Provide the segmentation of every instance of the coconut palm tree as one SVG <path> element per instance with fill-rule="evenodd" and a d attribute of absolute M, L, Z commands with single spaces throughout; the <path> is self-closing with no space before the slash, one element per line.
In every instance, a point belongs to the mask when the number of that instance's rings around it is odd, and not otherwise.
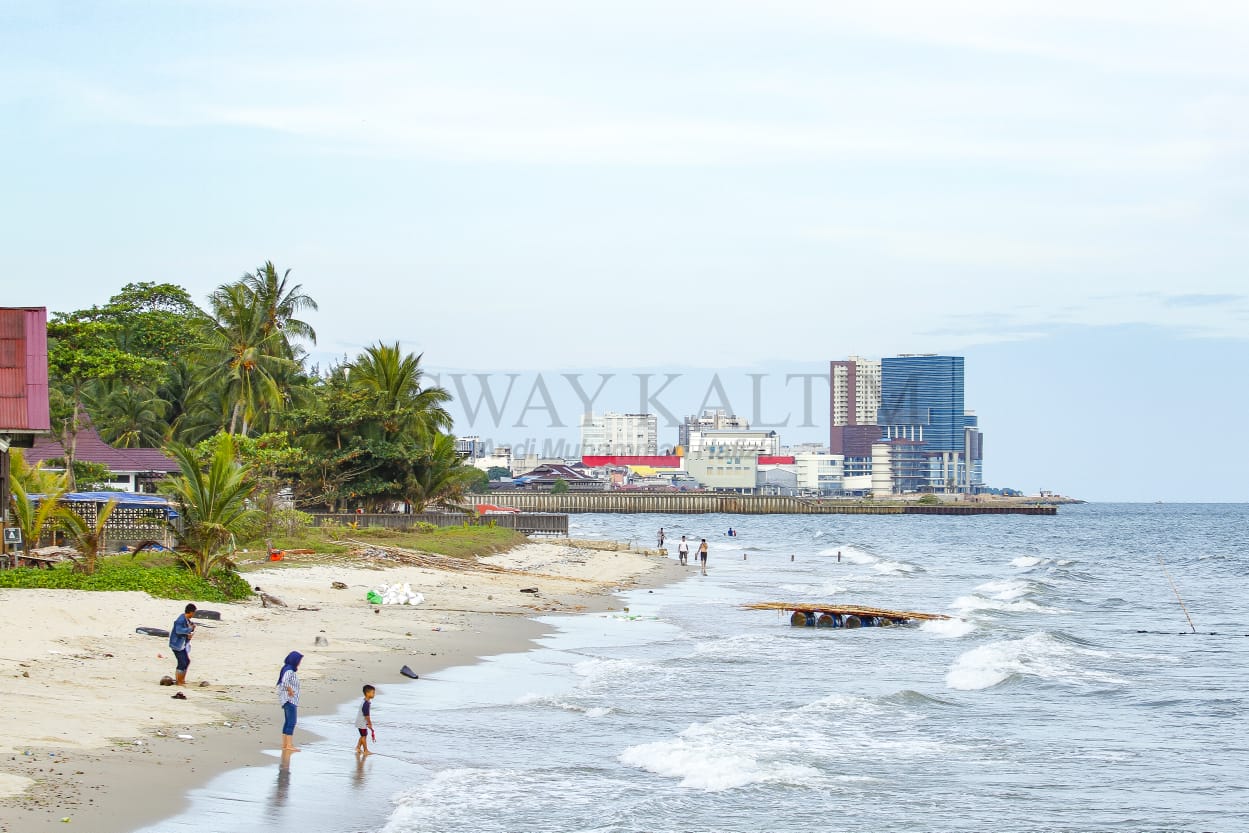
<path fill-rule="evenodd" d="M 88 387 L 85 403 L 95 425 L 106 442 L 121 448 L 160 447 L 169 428 L 165 418 L 170 405 L 147 387 L 130 385 L 115 381 L 104 381 Z"/>
<path fill-rule="evenodd" d="M 15 524 L 22 532 L 25 552 L 37 547 L 43 533 L 55 516 L 61 499 L 68 490 L 68 481 L 65 475 L 44 470 L 39 464 L 32 466 L 26 465 L 19 449 L 11 449 L 10 454 L 10 496 Z"/>
<path fill-rule="evenodd" d="M 234 536 L 245 533 L 253 526 L 258 513 L 247 506 L 254 487 L 247 468 L 237 461 L 234 438 L 229 434 L 218 434 L 207 468 L 201 467 L 193 449 L 175 442 L 166 448 L 179 466 L 180 474 L 162 481 L 160 488 L 174 503 L 180 516 L 179 522 L 171 527 L 185 558 L 185 562 L 198 576 L 207 577 L 220 566 L 231 567 Z"/>
<path fill-rule="evenodd" d="M 461 501 L 475 477 L 478 470 L 470 466 L 466 466 L 456 452 L 454 438 L 445 434 L 438 434 L 431 442 L 426 452 L 413 467 L 412 475 L 404 485 L 404 496 L 412 505 L 412 512 L 419 512 L 432 503 Z"/>
<path fill-rule="evenodd" d="M 98 568 L 99 556 L 106 548 L 106 534 L 105 529 L 109 518 L 117 506 L 117 500 L 113 499 L 98 507 L 94 521 L 89 521 L 69 507 L 61 506 L 56 510 L 56 519 L 60 527 L 65 533 L 70 545 L 80 553 L 82 560 L 81 565 L 86 574 L 94 574 Z"/>
<path fill-rule="evenodd" d="M 264 333 L 268 335 L 276 331 L 282 333 L 282 340 L 288 351 L 292 348 L 290 338 L 304 338 L 315 344 L 316 334 L 312 327 L 294 316 L 306 310 L 317 311 L 318 305 L 311 297 L 303 293 L 302 285 L 287 286 L 291 269 L 286 269 L 279 279 L 276 268 L 271 261 L 267 261 L 254 272 L 245 274 L 241 281 L 252 294 L 255 303 L 262 313 Z"/>
<path fill-rule="evenodd" d="M 453 421 L 442 404 L 451 400 L 451 395 L 443 388 L 436 386 L 422 387 L 424 371 L 420 366 L 422 355 L 402 352 L 398 342 L 390 345 L 379 343 L 369 347 L 348 366 L 348 386 L 374 393 L 382 410 L 388 415 L 381 426 L 391 436 L 411 430 L 420 439 L 432 438 L 437 432 L 449 429 Z"/>
<path fill-rule="evenodd" d="M 266 313 L 255 305 L 252 292 L 242 283 L 222 285 L 211 296 L 214 319 L 206 347 L 207 371 L 197 386 L 196 393 L 211 384 L 224 383 L 231 406 L 227 432 L 247 434 L 251 423 L 262 408 L 281 410 L 286 402 L 276 377 L 293 362 L 285 353 L 281 331 L 266 329 Z"/>

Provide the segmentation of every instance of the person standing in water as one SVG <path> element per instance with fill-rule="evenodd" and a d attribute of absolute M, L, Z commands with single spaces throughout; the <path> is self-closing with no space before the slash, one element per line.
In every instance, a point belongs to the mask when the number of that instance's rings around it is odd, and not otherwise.
<path fill-rule="evenodd" d="M 292 651 L 286 657 L 277 682 L 277 692 L 284 716 L 282 732 L 282 749 L 283 753 L 300 751 L 293 744 L 293 733 L 297 720 L 297 711 L 300 694 L 300 684 L 296 673 L 303 655 L 296 651 Z"/>
<path fill-rule="evenodd" d="M 657 548 L 662 549 L 664 545 L 665 539 L 665 534 L 664 529 L 660 527 L 657 534 Z"/>
<path fill-rule="evenodd" d="M 705 538 L 701 540 L 698 552 L 699 559 L 701 566 L 701 574 L 705 576 L 707 574 L 706 570 L 708 551 L 708 545 Z"/>
<path fill-rule="evenodd" d="M 678 545 L 678 552 L 679 564 L 684 565 L 688 565 L 689 544 L 685 535 L 682 535 L 681 539 Z"/>

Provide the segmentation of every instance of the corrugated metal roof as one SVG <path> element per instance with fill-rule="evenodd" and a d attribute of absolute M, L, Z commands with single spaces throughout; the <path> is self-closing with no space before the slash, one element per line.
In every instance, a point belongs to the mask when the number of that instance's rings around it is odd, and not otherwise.
<path fill-rule="evenodd" d="M 0 308 L 0 431 L 21 432 L 44 432 L 50 429 L 48 394 L 46 329 L 46 310 L 42 308 Z"/>

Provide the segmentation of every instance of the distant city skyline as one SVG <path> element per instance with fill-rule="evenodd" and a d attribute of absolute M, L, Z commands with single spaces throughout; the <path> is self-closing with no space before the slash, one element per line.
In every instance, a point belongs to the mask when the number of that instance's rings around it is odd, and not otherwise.
<path fill-rule="evenodd" d="M 815 372 L 828 358 L 930 351 L 967 357 L 967 394 L 988 436 L 986 482 L 1101 499 L 1249 500 L 1244 453 L 1189 454 L 1160 472 L 1158 437 L 1237 438 L 1249 398 L 1239 380 L 1249 349 L 1248 181 L 1243 174 L 1249 135 L 1249 14 L 1239 2 L 1159 7 L 1128 4 L 891 3 L 881 6 L 833 2 L 539 3 L 477 7 L 428 3 L 72 4 L 30 1 L 0 7 L 0 151 L 11 161 L 0 206 L 2 305 L 77 309 L 101 303 L 128 281 L 179 282 L 201 303 L 214 288 L 272 259 L 321 304 L 311 356 L 323 365 L 377 341 L 399 341 L 438 372 L 558 379 L 560 373 L 691 374 L 679 417 L 697 409 L 712 373 L 735 375 L 730 398 L 751 402 L 751 374 L 762 375 L 768 402 L 802 422 L 801 380 L 784 387 L 785 374 Z M 635 411 L 636 392 L 603 407 Z"/>

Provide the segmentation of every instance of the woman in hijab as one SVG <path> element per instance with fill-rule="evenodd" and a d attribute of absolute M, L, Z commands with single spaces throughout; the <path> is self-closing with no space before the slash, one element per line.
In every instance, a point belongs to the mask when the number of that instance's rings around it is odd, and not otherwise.
<path fill-rule="evenodd" d="M 300 684 L 296 673 L 303 655 L 295 650 L 286 656 L 277 685 L 277 692 L 284 715 L 282 752 L 294 752 L 299 751 L 293 744 L 293 732 L 296 724 L 300 690 Z"/>

